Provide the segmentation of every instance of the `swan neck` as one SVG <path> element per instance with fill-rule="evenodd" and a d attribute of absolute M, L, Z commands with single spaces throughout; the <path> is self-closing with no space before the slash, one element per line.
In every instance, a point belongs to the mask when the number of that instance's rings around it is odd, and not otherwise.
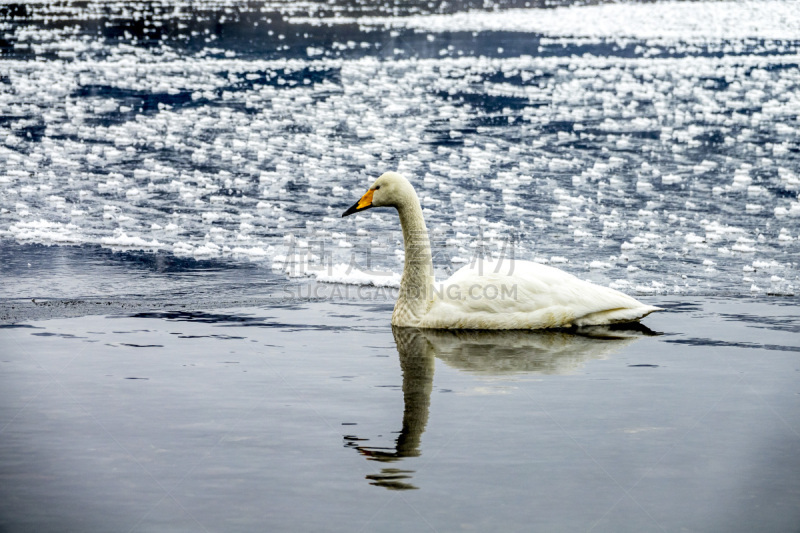
<path fill-rule="evenodd" d="M 393 319 L 394 325 L 411 325 L 425 314 L 429 304 L 434 282 L 431 248 L 427 229 L 418 199 L 415 194 L 408 202 L 398 206 L 398 211 L 402 229 L 405 252 L 405 262 L 400 289 Z"/>

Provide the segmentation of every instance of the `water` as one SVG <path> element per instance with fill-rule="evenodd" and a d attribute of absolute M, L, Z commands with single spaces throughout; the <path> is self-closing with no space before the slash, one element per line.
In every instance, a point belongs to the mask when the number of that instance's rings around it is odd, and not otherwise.
<path fill-rule="evenodd" d="M 325 302 L 256 308 L 149 312 L 45 320 L 3 330 L 0 415 L 2 471 L 0 514 L 7 531 L 175 531 L 449 531 L 454 530 L 555 531 L 788 531 L 800 522 L 797 444 L 800 438 L 799 323 L 794 302 L 778 299 L 663 299 L 667 311 L 648 317 L 648 325 L 663 335 L 637 331 L 451 333 L 390 329 L 391 306 Z"/>
<path fill-rule="evenodd" d="M 800 75 L 796 26 L 800 13 L 794 2 L 724 3 L 573 6 L 558 9 L 474 12 L 457 3 L 444 15 L 416 3 L 390 10 L 353 4 L 235 3 L 225 7 L 215 4 L 103 4 L 5 7 L 0 105 L 3 171 L 0 198 L 0 238 L 11 242 L 143 251 L 262 269 L 262 279 L 311 276 L 345 263 L 399 274 L 397 217 L 377 210 L 344 222 L 338 216 L 385 170 L 400 170 L 416 183 L 436 246 L 441 277 L 477 253 L 507 254 L 511 242 L 516 257 L 556 263 L 585 278 L 640 294 L 795 294 L 798 276 L 798 153 L 796 143 Z"/>
<path fill-rule="evenodd" d="M 798 126 L 800 4 L 775 1 L 576 5 L 572 2 L 451 2 L 444 4 L 209 2 L 14 4 L 0 6 L 0 440 L 0 529 L 11 531 L 237 531 L 666 530 L 784 531 L 798 528 L 798 288 L 800 241 Z M 386 170 L 399 170 L 412 180 L 423 203 L 440 280 L 478 254 L 540 260 L 667 309 L 644 320 L 649 330 L 477 334 L 393 331 L 389 324 L 403 247 L 395 213 L 376 209 L 341 220 L 340 215 Z"/>

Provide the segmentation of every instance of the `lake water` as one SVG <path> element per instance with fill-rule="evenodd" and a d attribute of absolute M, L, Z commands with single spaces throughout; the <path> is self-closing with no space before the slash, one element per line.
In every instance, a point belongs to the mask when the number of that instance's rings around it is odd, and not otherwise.
<path fill-rule="evenodd" d="M 596 531 L 787 531 L 800 527 L 799 313 L 800 192 L 800 3 L 765 1 L 577 5 L 573 2 L 406 3 L 387 7 L 354 2 L 22 3 L 0 5 L 0 477 L 0 529 L 11 531 L 491 530 Z M 386 209 L 339 217 L 387 169 L 403 172 L 419 191 L 441 279 L 478 255 L 539 260 L 667 309 L 644 320 L 649 330 L 484 334 L 393 331 L 388 322 L 403 258 L 398 220 Z"/>
<path fill-rule="evenodd" d="M 0 419 L 3 481 L 0 511 L 6 531 L 532 531 L 788 531 L 800 522 L 797 442 L 800 438 L 800 323 L 793 300 L 663 298 L 667 311 L 649 317 L 646 324 L 663 335 L 637 331 L 453 333 L 390 329 L 391 305 L 339 301 L 228 309 L 144 312 L 33 321 L 3 329 Z"/>

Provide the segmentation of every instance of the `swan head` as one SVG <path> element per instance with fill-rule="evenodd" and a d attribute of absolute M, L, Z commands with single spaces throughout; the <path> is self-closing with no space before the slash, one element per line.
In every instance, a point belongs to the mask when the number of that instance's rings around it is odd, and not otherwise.
<path fill-rule="evenodd" d="M 343 213 L 342 217 L 374 207 L 400 207 L 409 202 L 418 202 L 417 196 L 410 182 L 403 176 L 395 172 L 387 172 L 382 175 L 374 182 L 366 193 L 362 196 L 360 200 Z"/>

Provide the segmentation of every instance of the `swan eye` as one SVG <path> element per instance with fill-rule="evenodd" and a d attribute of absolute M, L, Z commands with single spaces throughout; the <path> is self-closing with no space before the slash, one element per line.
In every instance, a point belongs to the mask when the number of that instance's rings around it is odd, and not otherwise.
<path fill-rule="evenodd" d="M 373 189 L 376 190 L 380 189 L 380 186 L 377 186 Z"/>

